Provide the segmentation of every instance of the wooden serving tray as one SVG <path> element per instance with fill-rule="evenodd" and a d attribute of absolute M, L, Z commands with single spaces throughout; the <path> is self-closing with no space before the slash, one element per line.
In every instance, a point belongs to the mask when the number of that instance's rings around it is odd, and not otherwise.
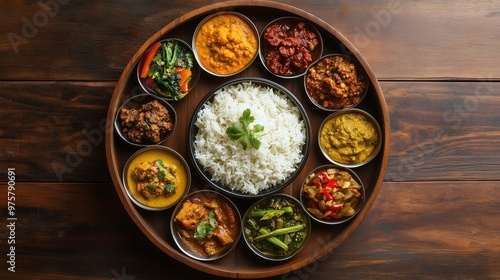
<path fill-rule="evenodd" d="M 342 243 L 357 227 L 369 212 L 381 187 L 388 164 L 390 143 L 389 142 L 390 129 L 388 112 L 381 88 L 372 70 L 357 49 L 336 30 L 313 15 L 294 7 L 285 4 L 263 1 L 231 1 L 211 5 L 200 8 L 184 15 L 165 26 L 146 41 L 131 59 L 125 68 L 118 82 L 111 100 L 107 118 L 108 124 L 106 132 L 106 150 L 109 169 L 117 192 L 124 207 L 132 219 L 146 236 L 160 249 L 171 257 L 193 268 L 215 275 L 236 278 L 256 278 L 280 275 L 303 267 L 316 261 Z M 144 210 L 135 206 L 126 194 L 122 180 L 122 171 L 127 160 L 138 148 L 124 142 L 116 133 L 112 124 L 119 107 L 128 98 L 142 92 L 136 77 L 136 66 L 143 53 L 155 42 L 167 38 L 179 38 L 191 44 L 192 35 L 198 23 L 207 15 L 222 10 L 231 10 L 239 12 L 250 18 L 261 32 L 264 26 L 273 19 L 283 16 L 299 16 L 315 24 L 323 37 L 324 47 L 323 54 L 334 53 L 349 53 L 359 61 L 369 75 L 370 87 L 366 97 L 357 107 L 366 110 L 377 119 L 382 129 L 383 144 L 379 155 L 367 165 L 353 169 L 359 175 L 366 189 L 366 203 L 357 216 L 345 224 L 330 226 L 313 223 L 312 234 L 307 246 L 293 258 L 284 262 L 271 262 L 262 260 L 253 254 L 241 238 L 235 249 L 222 259 L 210 262 L 197 261 L 183 254 L 176 246 L 170 234 L 169 222 L 173 209 L 157 212 Z M 291 91 L 299 100 L 304 107 L 310 119 L 313 137 L 311 150 L 305 167 L 294 181 L 281 192 L 299 197 L 300 187 L 306 175 L 317 166 L 328 163 L 320 151 L 317 137 L 319 125 L 330 114 L 320 110 L 311 103 L 305 93 L 303 77 L 294 79 L 281 79 L 270 75 L 257 58 L 249 68 L 236 76 L 225 78 L 217 78 L 203 72 L 197 87 L 183 99 L 177 102 L 170 102 L 177 112 L 177 126 L 171 137 L 163 144 L 176 150 L 188 161 L 192 172 L 192 191 L 209 187 L 195 169 L 190 159 L 187 142 L 189 127 L 193 112 L 203 97 L 209 92 L 224 82 L 241 77 L 261 77 L 277 82 Z M 253 201 L 232 198 L 242 215 Z"/>

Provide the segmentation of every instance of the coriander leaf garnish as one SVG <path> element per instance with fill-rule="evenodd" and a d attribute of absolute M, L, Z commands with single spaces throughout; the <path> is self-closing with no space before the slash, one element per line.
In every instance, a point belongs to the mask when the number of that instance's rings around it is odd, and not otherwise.
<path fill-rule="evenodd" d="M 252 123 L 255 119 L 252 115 L 251 117 L 251 112 L 249 108 L 245 109 L 247 110 L 244 110 L 242 117 L 239 118 L 240 123 L 242 123 L 244 128 L 246 129 L 250 123 Z"/>
<path fill-rule="evenodd" d="M 161 159 L 156 159 L 158 160 L 155 160 L 154 164 L 159 170 L 157 176 L 158 180 L 161 182 L 163 182 L 167 173 L 167 170 L 165 168 Z"/>
<path fill-rule="evenodd" d="M 168 192 L 169 193 L 173 192 L 175 190 L 176 186 L 174 184 L 170 183 L 168 185 L 167 183 L 164 187 L 164 190 Z"/>
<path fill-rule="evenodd" d="M 259 149 L 261 142 L 257 137 L 256 133 L 262 132 L 265 127 L 259 124 L 255 124 L 252 129 L 247 129 L 250 123 L 254 122 L 255 118 L 251 114 L 250 109 L 245 109 L 242 115 L 239 119 L 241 126 L 237 124 L 233 123 L 226 129 L 226 133 L 232 141 L 239 141 L 245 151 L 248 147 L 248 142 L 250 142 L 250 145 L 256 149 Z"/>
<path fill-rule="evenodd" d="M 204 238 L 210 235 L 211 232 L 215 229 L 217 225 L 215 217 L 215 213 L 212 209 L 209 213 L 208 217 L 208 221 L 203 221 L 199 223 L 194 234 L 194 238 Z"/>

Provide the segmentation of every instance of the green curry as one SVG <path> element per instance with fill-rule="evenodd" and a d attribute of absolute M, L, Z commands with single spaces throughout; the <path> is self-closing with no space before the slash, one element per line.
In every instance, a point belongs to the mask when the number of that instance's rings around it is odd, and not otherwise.
<path fill-rule="evenodd" d="M 375 149 L 378 143 L 379 139 L 378 131 L 376 125 L 363 114 L 355 112 L 344 113 L 330 119 L 325 122 L 320 133 L 320 143 L 324 151 L 333 160 L 345 164 L 359 163 L 367 159 Z"/>

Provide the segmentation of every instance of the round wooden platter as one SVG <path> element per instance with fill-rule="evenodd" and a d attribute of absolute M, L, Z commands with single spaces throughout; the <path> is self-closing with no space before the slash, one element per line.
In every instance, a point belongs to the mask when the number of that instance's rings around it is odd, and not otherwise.
<path fill-rule="evenodd" d="M 381 88 L 369 65 L 356 48 L 335 29 L 315 16 L 297 8 L 285 4 L 265 1 L 229 1 L 206 6 L 185 14 L 164 27 L 147 40 L 130 60 L 119 79 L 110 103 L 107 119 L 106 150 L 109 169 L 117 192 L 124 207 L 132 219 L 146 236 L 160 249 L 171 257 L 193 268 L 215 275 L 234 278 L 257 278 L 275 276 L 299 269 L 316 261 L 342 243 L 357 227 L 365 217 L 372 206 L 381 187 L 388 164 L 390 143 L 389 139 L 390 131 L 388 111 Z M 125 100 L 134 95 L 143 93 L 137 81 L 136 74 L 137 63 L 144 52 L 157 41 L 167 38 L 179 38 L 190 43 L 197 24 L 207 15 L 222 10 L 230 10 L 242 13 L 251 19 L 261 32 L 265 25 L 273 19 L 283 16 L 296 16 L 304 18 L 315 25 L 322 35 L 324 43 L 323 54 L 340 53 L 349 54 L 357 59 L 369 75 L 370 87 L 366 97 L 357 107 L 366 110 L 376 118 L 382 129 L 383 144 L 379 155 L 367 165 L 353 169 L 359 175 L 366 189 L 366 203 L 356 217 L 343 225 L 328 226 L 313 222 L 312 235 L 306 247 L 292 259 L 282 262 L 271 262 L 260 259 L 247 248 L 242 237 L 234 250 L 222 259 L 210 262 L 197 261 L 183 254 L 176 246 L 170 234 L 169 222 L 173 209 L 162 211 L 146 211 L 135 206 L 126 194 L 122 180 L 122 171 L 127 160 L 138 148 L 124 142 L 116 133 L 112 124 L 118 109 Z M 281 191 L 299 198 L 300 187 L 307 174 L 317 166 L 328 163 L 319 150 L 317 136 L 319 125 L 330 114 L 316 108 L 305 95 L 303 78 L 283 79 L 270 75 L 257 58 L 249 68 L 236 76 L 225 78 L 217 78 L 203 72 L 197 87 L 179 102 L 169 102 L 176 109 L 178 121 L 176 129 L 171 136 L 163 145 L 173 148 L 187 160 L 192 172 L 192 182 L 191 191 L 208 188 L 208 184 L 199 176 L 190 160 L 187 141 L 189 125 L 193 112 L 203 97 L 209 92 L 226 81 L 242 77 L 259 77 L 275 81 L 290 90 L 299 100 L 305 108 L 311 123 L 313 138 L 311 152 L 304 168 L 293 182 Z M 253 201 L 232 198 L 242 214 Z"/>

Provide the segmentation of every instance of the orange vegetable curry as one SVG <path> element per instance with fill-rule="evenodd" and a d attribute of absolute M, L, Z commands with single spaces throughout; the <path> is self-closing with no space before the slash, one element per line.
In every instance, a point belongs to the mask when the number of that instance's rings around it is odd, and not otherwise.
<path fill-rule="evenodd" d="M 198 57 L 202 65 L 208 70 L 214 73 L 224 75 L 235 73 L 239 71 L 252 62 L 257 54 L 258 48 L 258 37 L 253 27 L 239 16 L 232 14 L 222 14 L 213 17 L 201 26 L 196 36 L 195 43 Z"/>

